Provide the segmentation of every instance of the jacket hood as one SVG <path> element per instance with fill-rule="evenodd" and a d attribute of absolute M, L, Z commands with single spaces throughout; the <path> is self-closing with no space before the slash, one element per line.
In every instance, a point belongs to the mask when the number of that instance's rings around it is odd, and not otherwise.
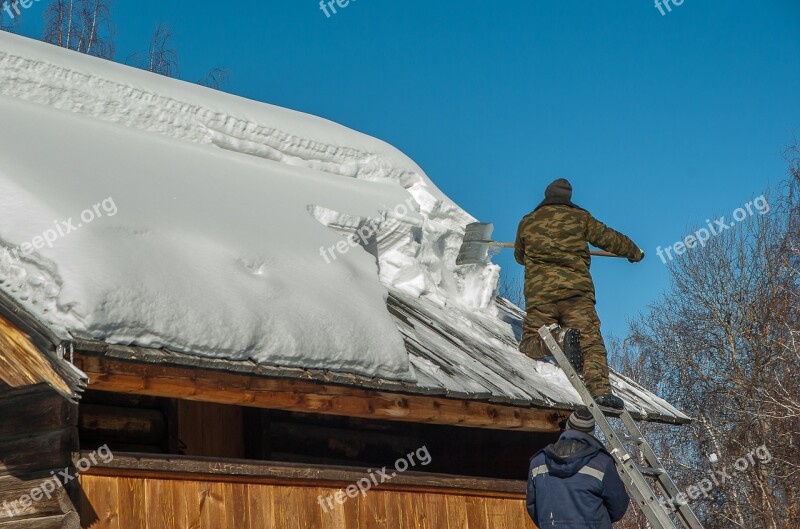
<path fill-rule="evenodd" d="M 602 445 L 595 437 L 579 431 L 567 430 L 560 437 L 558 442 L 549 446 L 544 450 L 545 462 L 551 475 L 564 478 L 573 476 L 600 452 L 605 450 Z"/>

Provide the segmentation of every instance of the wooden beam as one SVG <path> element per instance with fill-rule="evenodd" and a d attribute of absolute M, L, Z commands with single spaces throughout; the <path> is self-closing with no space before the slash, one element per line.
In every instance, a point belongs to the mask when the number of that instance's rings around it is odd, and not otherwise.
<path fill-rule="evenodd" d="M 66 514 L 51 516 L 44 518 L 35 518 L 6 522 L 0 522 L 0 529 L 80 529 L 80 520 L 77 512 L 72 511 Z"/>
<path fill-rule="evenodd" d="M 44 382 L 48 384 L 62 395 L 68 398 L 72 396 L 72 389 L 55 370 L 46 357 L 34 344 L 29 335 L 24 332 L 11 321 L 0 315 L 0 380 L 12 387 L 19 387 L 38 384 Z"/>
<path fill-rule="evenodd" d="M 255 484 L 271 484 L 285 486 L 345 487 L 369 476 L 370 471 L 377 476 L 374 469 L 289 463 L 260 462 L 245 460 L 123 453 L 115 453 L 113 459 L 107 462 L 101 462 L 82 473 L 86 475 L 208 481 Z M 387 481 L 379 484 L 381 490 L 427 492 L 446 494 L 471 495 L 486 497 L 524 498 L 527 484 L 524 480 L 506 480 L 417 472 L 410 468 L 407 472 L 398 472 L 391 478 L 392 467 L 387 470 Z M 87 457 L 89 452 L 81 452 L 81 457 Z"/>
<path fill-rule="evenodd" d="M 570 411 L 538 408 L 525 408 L 475 401 L 403 394 L 306 381 L 247 375 L 204 369 L 196 369 L 160 364 L 148 364 L 75 352 L 75 365 L 90 377 L 89 389 L 174 398 L 271 409 L 375 419 L 535 432 L 557 432 L 561 421 L 568 417 Z"/>
<path fill-rule="evenodd" d="M 78 424 L 82 437 L 102 439 L 108 441 L 119 441 L 131 444 L 158 445 L 162 442 L 166 431 L 166 422 L 162 413 L 158 410 L 129 408 L 91 404 L 80 404 L 81 413 Z"/>

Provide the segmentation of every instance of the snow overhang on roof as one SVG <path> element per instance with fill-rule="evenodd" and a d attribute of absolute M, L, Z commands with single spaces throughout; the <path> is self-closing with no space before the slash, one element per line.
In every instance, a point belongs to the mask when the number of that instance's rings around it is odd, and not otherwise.
<path fill-rule="evenodd" d="M 500 268 L 495 265 L 456 267 L 454 263 L 465 225 L 475 219 L 446 197 L 413 161 L 388 144 L 320 118 L 192 85 L 0 32 L 0 219 L 0 289 L 54 334 L 78 342 L 126 346 L 282 369 L 335 373 L 454 397 L 541 406 L 571 406 L 578 398 L 560 371 L 527 359 L 514 348 L 515 310 L 493 299 Z M 684 423 L 686 416 L 631 382 L 616 375 L 615 384 L 635 409 L 660 420 Z"/>

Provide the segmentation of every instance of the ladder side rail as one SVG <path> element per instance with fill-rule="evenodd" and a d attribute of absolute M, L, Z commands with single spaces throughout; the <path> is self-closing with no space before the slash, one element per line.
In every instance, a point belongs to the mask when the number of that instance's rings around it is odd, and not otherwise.
<path fill-rule="evenodd" d="M 585 404 L 593 415 L 597 424 L 613 448 L 611 453 L 619 463 L 619 471 L 631 486 L 629 490 L 650 523 L 657 529 L 677 529 L 658 499 L 646 479 L 641 473 L 637 465 L 597 404 L 560 348 L 547 327 L 539 328 L 539 333 Z"/>
<path fill-rule="evenodd" d="M 645 439 L 633 418 L 627 412 L 622 415 L 622 419 L 626 427 L 631 434 L 640 438 L 641 442 L 640 449 L 649 466 L 664 469 L 663 465 L 653 450 L 649 442 Z M 703 527 L 696 515 L 687 503 L 678 503 L 674 512 L 679 518 L 683 524 L 688 529 L 702 529 Z M 670 475 L 665 471 L 655 478 L 667 499 L 674 501 L 680 492 Z"/>

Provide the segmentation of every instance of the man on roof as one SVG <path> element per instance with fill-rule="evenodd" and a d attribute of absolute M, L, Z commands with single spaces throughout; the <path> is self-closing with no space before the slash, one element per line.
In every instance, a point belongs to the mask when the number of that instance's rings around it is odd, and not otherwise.
<path fill-rule="evenodd" d="M 589 244 L 614 254 L 628 258 L 630 262 L 640 262 L 645 254 L 631 239 L 599 222 L 587 211 L 572 203 L 572 185 L 565 179 L 557 179 L 546 188 L 544 200 L 520 222 L 515 242 L 515 260 L 525 267 L 525 286 L 526 314 L 519 351 L 534 359 L 541 359 L 550 353 L 538 333 L 540 326 L 557 324 L 561 327 L 554 335 L 569 359 L 579 373 L 583 372 L 585 385 L 600 406 L 617 409 L 625 407 L 623 401 L 611 392 L 606 350 L 600 330 L 601 324 L 595 309 L 595 290 L 590 271 L 591 260 Z"/>

